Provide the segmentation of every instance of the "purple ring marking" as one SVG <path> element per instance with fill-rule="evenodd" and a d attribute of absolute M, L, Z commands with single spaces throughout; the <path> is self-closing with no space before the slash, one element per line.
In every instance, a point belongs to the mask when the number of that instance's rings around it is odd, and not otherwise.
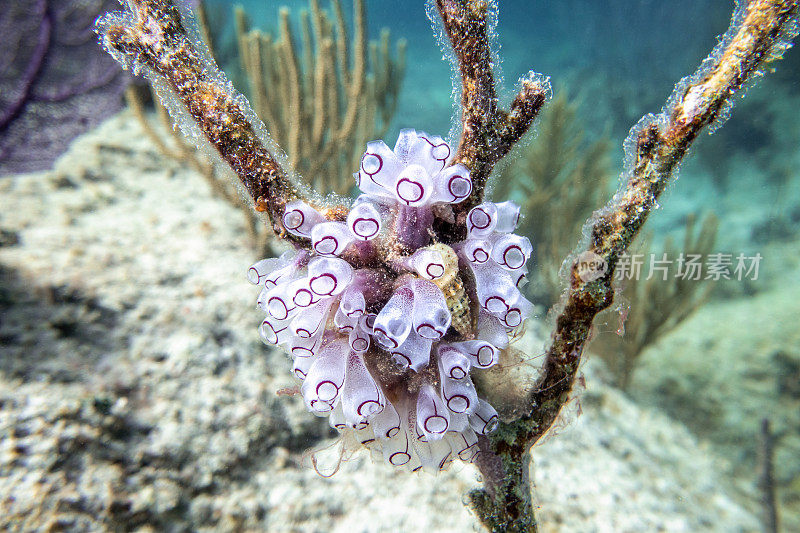
<path fill-rule="evenodd" d="M 380 328 L 373 328 L 373 335 L 375 335 L 380 343 L 387 347 L 391 349 L 397 348 L 399 344 L 397 341 L 389 337 L 385 331 Z M 392 343 L 391 345 L 384 341 L 388 341 Z"/>
<path fill-rule="evenodd" d="M 504 311 L 498 308 L 494 310 L 490 309 L 490 306 L 497 307 L 492 304 L 500 303 L 504 309 L 505 312 L 508 312 L 509 308 L 508 304 L 499 296 L 491 296 L 487 298 L 484 304 L 484 308 L 491 313 L 496 314 Z"/>
<path fill-rule="evenodd" d="M 491 347 L 487 346 L 482 346 L 475 355 L 479 365 L 485 367 L 490 365 L 494 357 L 494 351 Z M 484 362 L 484 357 L 488 351 L 488 356 L 489 360 Z"/>
<path fill-rule="evenodd" d="M 334 254 L 338 249 L 338 241 L 335 237 L 331 236 L 325 236 L 314 244 L 314 250 L 318 253 L 322 255 L 330 255 Z"/>
<path fill-rule="evenodd" d="M 426 142 L 431 146 L 431 156 L 437 161 L 442 162 L 442 168 L 440 171 L 444 169 L 446 165 L 446 160 L 450 157 L 451 150 L 448 144 L 444 142 L 434 145 L 432 141 L 427 138 L 423 136 L 418 136 Z M 442 147 L 447 148 L 447 154 L 442 157 L 437 157 L 437 154 L 436 150 Z M 439 151 L 439 155 L 442 155 L 440 149 Z"/>
<path fill-rule="evenodd" d="M 470 407 L 470 403 L 468 398 L 462 395 L 455 395 L 450 398 L 447 401 L 448 408 L 452 411 L 456 413 L 463 413 L 467 411 Z M 455 406 L 451 405 L 451 402 L 455 402 Z"/>
<path fill-rule="evenodd" d="M 435 159 L 441 161 L 445 161 L 449 158 L 451 151 L 449 145 L 446 143 L 441 143 L 437 145 L 433 145 L 432 150 L 432 154 Z M 443 154 L 441 148 L 443 148 L 446 150 L 446 154 Z M 437 156 L 436 150 L 439 149 Z"/>
<path fill-rule="evenodd" d="M 429 339 L 436 340 L 441 338 L 444 334 L 436 329 L 433 325 L 427 324 L 420 324 L 416 329 L 417 334 L 418 334 L 424 338 Z M 430 336 L 432 331 L 433 336 Z"/>
<path fill-rule="evenodd" d="M 398 197 L 403 201 L 408 204 L 419 201 L 424 195 L 424 187 L 418 183 L 411 180 L 407 178 L 403 178 L 397 181 L 396 188 L 396 192 Z M 418 188 L 417 194 L 417 198 L 408 199 L 403 196 L 400 190 L 400 188 L 403 183 L 408 183 Z"/>
<path fill-rule="evenodd" d="M 270 316 L 271 315 L 278 320 L 285 320 L 288 316 L 289 310 L 285 303 L 279 296 L 274 296 L 268 300 L 267 305 Z M 276 307 L 272 307 L 274 303 Z M 283 315 L 278 317 L 278 314 Z"/>
<path fill-rule="evenodd" d="M 310 402 L 311 408 L 316 411 L 321 412 L 327 412 L 333 409 L 329 403 L 315 399 Z"/>
<path fill-rule="evenodd" d="M 372 400 L 368 400 L 361 403 L 357 409 L 357 413 L 361 416 L 368 416 L 374 414 L 378 412 L 377 410 L 370 410 L 370 412 L 362 412 L 365 406 L 372 405 L 376 406 L 380 409 L 384 408 L 379 402 Z"/>
<path fill-rule="evenodd" d="M 364 351 L 368 348 L 368 344 L 366 340 L 366 339 L 361 338 L 357 338 L 353 341 L 353 345 L 352 348 L 356 351 Z"/>
<path fill-rule="evenodd" d="M 304 221 L 304 214 L 298 209 L 294 209 L 296 210 L 289 211 L 284 214 L 283 221 L 284 225 L 287 229 L 294 230 L 298 228 L 303 225 Z M 291 216 L 296 214 L 299 215 L 299 222 L 293 225 L 287 222 L 287 219 Z"/>
<path fill-rule="evenodd" d="M 472 188 L 471 181 L 467 179 L 460 175 L 455 175 L 450 178 L 448 185 L 448 190 L 455 200 L 465 198 L 471 193 Z M 466 184 L 468 189 L 466 193 L 462 194 L 458 193 L 454 191 L 453 182 L 462 182 Z"/>
<path fill-rule="evenodd" d="M 335 276 L 329 273 L 323 273 L 318 276 L 314 277 L 310 280 L 309 284 L 311 291 L 320 296 L 329 296 L 335 291 L 338 284 L 337 280 Z M 330 279 L 333 283 L 332 288 L 327 292 L 323 292 L 325 288 L 324 285 L 320 287 L 319 283 L 324 283 L 326 279 Z"/>
<path fill-rule="evenodd" d="M 448 425 L 447 419 L 439 415 L 434 415 L 425 419 L 424 423 L 423 425 L 427 433 L 440 434 L 446 432 Z M 444 425 L 444 428 L 439 431 L 431 430 L 428 426 L 432 421 L 435 423 L 441 423 L 435 419 L 440 419 Z"/>
<path fill-rule="evenodd" d="M 470 218 L 470 222 L 474 228 L 479 229 L 485 229 L 490 226 L 491 222 L 491 216 L 482 209 L 476 207 L 476 210 L 471 214 Z M 476 223 L 474 219 L 475 215 L 479 213 L 482 214 L 486 217 L 485 224 L 481 225 Z"/>
<path fill-rule="evenodd" d="M 473 259 L 478 263 L 484 263 L 489 260 L 489 255 L 483 248 L 478 248 L 473 251 Z"/>
<path fill-rule="evenodd" d="M 444 265 L 435 263 L 430 263 L 426 268 L 426 273 L 432 278 L 437 278 L 441 277 L 444 273 L 445 269 Z M 432 271 L 433 268 L 433 273 Z"/>
<path fill-rule="evenodd" d="M 394 466 L 401 466 L 407 464 L 411 459 L 410 455 L 406 452 L 394 452 L 389 458 L 389 462 Z"/>
<path fill-rule="evenodd" d="M 380 172 L 383 166 L 383 162 L 381 157 L 377 154 L 367 152 L 362 156 L 361 165 L 361 169 L 363 172 L 371 177 Z M 378 167 L 374 172 L 370 172 L 364 168 L 364 162 L 369 155 L 377 159 Z"/>
<path fill-rule="evenodd" d="M 391 354 L 394 362 L 399 366 L 405 368 L 411 366 L 411 362 L 409 358 L 403 354 L 398 352 L 394 352 Z"/>
<path fill-rule="evenodd" d="M 522 321 L 522 317 L 520 309 L 513 308 L 508 311 L 505 316 L 505 320 L 504 320 L 509 327 L 516 327 L 520 325 Z"/>
<path fill-rule="evenodd" d="M 310 331 L 308 329 L 302 328 L 298 328 L 296 332 L 297 336 L 301 338 L 310 338 L 314 335 L 313 334 L 318 330 Z"/>
<path fill-rule="evenodd" d="M 327 403 L 333 400 L 337 397 L 340 388 L 336 386 L 336 384 L 329 380 L 325 380 L 318 384 L 315 390 L 318 397 L 320 401 Z M 328 387 L 322 391 L 328 393 L 324 395 L 328 398 L 323 398 L 320 390 L 323 385 L 329 385 L 333 387 L 334 391 L 326 390 L 330 388 Z"/>
<path fill-rule="evenodd" d="M 314 303 L 314 295 L 307 289 L 304 288 L 297 291 L 297 292 L 293 298 L 293 302 L 297 305 L 301 307 L 307 307 Z"/>
<path fill-rule="evenodd" d="M 464 369 L 458 366 L 454 366 L 450 371 L 450 376 L 454 379 L 460 379 L 464 378 L 467 374 Z"/>
<path fill-rule="evenodd" d="M 394 437 L 400 431 L 400 427 L 399 426 L 395 426 L 386 431 L 385 436 L 390 439 Z"/>
<path fill-rule="evenodd" d="M 248 270 L 248 275 L 247 273 L 248 280 L 252 280 L 254 278 L 251 274 L 251 272 L 255 273 L 255 279 L 258 280 L 253 283 L 258 284 L 259 284 L 261 280 L 262 276 L 258 273 L 257 269 L 250 267 Z"/>
<path fill-rule="evenodd" d="M 269 322 L 265 321 L 262 324 L 262 331 L 264 331 L 264 326 L 268 326 L 269 332 L 265 332 L 264 337 L 269 343 L 273 344 L 277 344 L 279 339 L 277 333 L 272 325 Z"/>
<path fill-rule="evenodd" d="M 298 347 L 291 348 L 292 354 L 296 357 L 312 357 L 315 355 L 313 350 L 303 347 Z M 296 351 L 299 352 L 301 353 L 296 353 Z"/>
<path fill-rule="evenodd" d="M 367 218 L 357 218 L 354 222 L 352 228 L 354 234 L 366 240 L 377 235 L 380 227 L 377 221 L 373 219 Z M 363 231 L 364 223 L 370 224 L 374 226 L 374 230 L 368 231 Z"/>
<path fill-rule="evenodd" d="M 503 258 L 504 264 L 510 268 L 515 269 L 521 268 L 525 263 L 524 258 L 524 254 L 519 246 L 515 245 L 512 245 L 503 252 Z M 515 250 L 518 251 L 522 257 L 522 263 L 518 266 L 514 266 L 509 263 L 507 257 L 508 253 Z"/>

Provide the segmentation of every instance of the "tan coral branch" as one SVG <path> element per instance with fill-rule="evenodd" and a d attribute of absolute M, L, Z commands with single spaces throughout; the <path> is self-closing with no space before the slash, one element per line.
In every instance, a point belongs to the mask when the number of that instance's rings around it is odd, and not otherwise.
<path fill-rule="evenodd" d="M 244 106 L 246 101 L 239 98 L 220 80 L 224 79 L 220 72 L 207 63 L 187 32 L 178 9 L 171 0 L 129 0 L 132 16 L 110 19 L 103 29 L 104 42 L 108 49 L 124 55 L 128 60 L 162 78 L 184 107 L 204 136 L 236 173 L 253 201 L 256 210 L 268 213 L 276 234 L 300 244 L 307 245 L 307 241 L 287 233 L 283 227 L 282 217 L 286 203 L 301 196 L 285 171 L 257 134 L 248 116 L 254 116 Z"/>
<path fill-rule="evenodd" d="M 458 213 L 465 213 L 482 201 L 487 181 L 495 165 L 528 130 L 546 101 L 549 90 L 546 80 L 531 78 L 523 81 L 521 89 L 513 101 L 510 112 L 504 112 L 498 106 L 489 39 L 488 14 L 489 2 L 482 0 L 435 0 L 435 5 L 441 17 L 444 28 L 458 62 L 461 81 L 461 115 L 462 132 L 454 162 L 463 164 L 470 170 L 474 188 L 471 196 L 455 208 Z"/>

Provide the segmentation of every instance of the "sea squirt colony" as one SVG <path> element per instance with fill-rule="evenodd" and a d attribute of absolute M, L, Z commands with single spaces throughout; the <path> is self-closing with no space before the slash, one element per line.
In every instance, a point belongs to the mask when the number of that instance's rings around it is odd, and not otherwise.
<path fill-rule="evenodd" d="M 461 202 L 472 193 L 472 182 L 464 165 L 447 165 L 452 150 L 441 138 L 410 130 L 402 130 L 393 151 L 382 141 L 369 142 L 356 177 L 361 192 L 345 220 L 329 220 L 324 214 L 299 200 L 287 204 L 283 222 L 289 232 L 311 240 L 311 250 L 290 251 L 278 258 L 265 259 L 250 267 L 248 279 L 262 287 L 257 304 L 266 314 L 259 331 L 264 342 L 281 346 L 294 358 L 293 372 L 302 381 L 301 392 L 308 410 L 320 416 L 328 416 L 330 424 L 350 440 L 368 447 L 392 465 L 435 470 L 445 468 L 455 457 L 470 463 L 478 452 L 478 434 L 489 434 L 498 425 L 497 411 L 477 394 L 469 372 L 492 367 L 533 306 L 520 293 L 532 247 L 528 239 L 512 233 L 519 219 L 519 207 L 511 202 L 480 204 L 467 213 L 467 238 L 450 245 L 435 241 L 434 217 L 453 216 L 449 205 Z M 471 306 L 467 293 L 474 294 L 478 305 Z"/>

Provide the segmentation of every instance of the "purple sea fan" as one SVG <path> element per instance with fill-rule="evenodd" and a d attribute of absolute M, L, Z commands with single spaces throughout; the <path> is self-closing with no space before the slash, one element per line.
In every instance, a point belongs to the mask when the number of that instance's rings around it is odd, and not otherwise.
<path fill-rule="evenodd" d="M 46 170 L 75 137 L 97 125 L 104 119 L 122 108 L 122 94 L 129 78 L 110 57 L 98 48 L 94 32 L 94 22 L 98 15 L 114 7 L 114 0 L 3 0 L 0 9 L 0 154 L 0 174 Z"/>
<path fill-rule="evenodd" d="M 249 281 L 262 286 L 257 305 L 267 314 L 259 329 L 263 342 L 282 346 L 293 357 L 293 372 L 302 382 L 301 391 L 307 408 L 318 416 L 329 416 L 330 425 L 342 433 L 346 443 L 360 443 L 394 466 L 441 470 L 457 458 L 470 463 L 477 454 L 478 435 L 491 433 L 499 421 L 495 409 L 478 395 L 470 373 L 492 367 L 532 307 L 517 288 L 523 283 L 532 247 L 527 238 L 514 235 L 520 209 L 512 202 L 480 204 L 467 213 L 467 238 L 455 243 L 434 242 L 434 210 L 439 217 L 472 193 L 470 173 L 463 165 L 448 165 L 452 150 L 441 138 L 410 130 L 402 130 L 393 150 L 381 141 L 369 142 L 356 177 L 361 192 L 345 220 L 334 220 L 300 200 L 287 204 L 282 223 L 291 234 L 312 239 L 311 251 L 300 250 L 258 262 L 249 269 Z M 472 307 L 466 291 L 477 295 Z"/>

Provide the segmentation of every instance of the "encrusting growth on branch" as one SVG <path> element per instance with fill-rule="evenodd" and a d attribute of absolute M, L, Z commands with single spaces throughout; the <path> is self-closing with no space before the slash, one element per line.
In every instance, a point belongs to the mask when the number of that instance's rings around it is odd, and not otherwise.
<path fill-rule="evenodd" d="M 482 202 L 486 184 L 494 166 L 529 129 L 550 94 L 548 79 L 531 76 L 521 81 L 522 86 L 507 112 L 499 109 L 492 66 L 492 54 L 489 43 L 489 22 L 486 18 L 491 4 L 484 0 L 434 0 L 458 63 L 462 88 L 461 94 L 462 132 L 454 162 L 462 164 L 470 169 L 474 187 L 471 197 L 456 207 L 456 213 L 465 213 Z"/>
<path fill-rule="evenodd" d="M 275 156 L 258 135 L 245 106 L 245 99 L 236 96 L 214 65 L 207 64 L 196 42 L 187 32 L 177 7 L 170 0 L 128 0 L 131 13 L 125 17 L 109 16 L 100 22 L 105 47 L 125 64 L 132 64 L 135 69 L 143 68 L 164 82 L 187 111 L 205 138 L 238 176 L 253 201 L 256 210 L 268 214 L 276 234 L 303 245 L 305 240 L 287 233 L 281 220 L 286 203 L 300 197 L 299 191 L 292 183 Z"/>

